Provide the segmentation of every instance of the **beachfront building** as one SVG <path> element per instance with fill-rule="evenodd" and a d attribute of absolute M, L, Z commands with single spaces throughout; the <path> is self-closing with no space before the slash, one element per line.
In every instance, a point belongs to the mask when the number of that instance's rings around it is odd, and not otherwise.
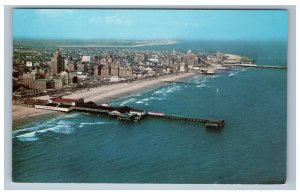
<path fill-rule="evenodd" d="M 188 69 L 192 69 L 194 67 L 192 66 L 197 66 L 198 64 L 198 57 L 196 57 L 192 59 L 188 59 L 187 63 L 188 67 Z"/>
<path fill-rule="evenodd" d="M 101 76 L 103 78 L 108 78 L 112 76 L 123 77 L 132 77 L 133 73 L 133 71 L 131 67 L 123 67 L 117 64 L 114 64 L 114 63 L 110 65 L 99 65 L 94 67 L 94 75 L 99 76 Z"/>
<path fill-rule="evenodd" d="M 28 90 L 18 90 L 14 92 L 13 91 L 13 96 L 16 97 L 23 97 L 35 95 L 41 94 L 44 93 L 40 90 L 32 89 Z"/>
<path fill-rule="evenodd" d="M 30 72 L 32 73 L 24 73 L 22 76 L 23 81 L 22 83 L 26 86 L 31 89 L 44 90 L 51 88 L 52 88 L 52 85 L 50 80 L 48 79 L 37 79 L 40 77 L 35 75 L 37 74 L 34 72 Z"/>
<path fill-rule="evenodd" d="M 25 73 L 22 75 L 23 81 L 23 83 L 24 85 L 30 87 L 28 88 L 32 88 L 33 85 L 35 80 L 35 74 L 29 73 Z"/>
<path fill-rule="evenodd" d="M 35 108 L 42 109 L 58 111 L 64 112 L 68 112 L 74 109 L 72 108 L 78 103 L 82 103 L 85 101 L 81 98 L 82 99 L 76 99 L 58 98 L 50 98 L 48 101 L 48 103 L 44 105 L 35 105 Z"/>
<path fill-rule="evenodd" d="M 109 65 L 105 65 L 101 66 L 101 76 L 104 77 L 108 77 L 110 74 L 110 69 Z"/>
<path fill-rule="evenodd" d="M 188 68 L 186 63 L 180 63 L 180 67 L 179 71 L 181 72 L 185 72 L 189 69 Z"/>
<path fill-rule="evenodd" d="M 60 76 L 58 77 L 53 78 L 54 88 L 56 89 L 60 89 L 64 87 L 62 86 L 69 85 L 71 83 L 73 83 L 73 77 L 75 76 L 71 76 L 66 72 L 61 72 Z"/>
<path fill-rule="evenodd" d="M 98 65 L 94 66 L 94 75 L 97 76 L 101 75 L 101 65 Z"/>
<path fill-rule="evenodd" d="M 111 64 L 110 69 L 110 75 L 113 76 L 119 76 L 119 66 L 116 64 Z"/>
<path fill-rule="evenodd" d="M 48 102 L 49 103 L 53 103 L 62 104 L 75 106 L 78 101 L 77 99 L 73 99 L 61 98 L 50 98 Z M 82 101 L 81 98 L 80 100 Z"/>
<path fill-rule="evenodd" d="M 119 77 L 127 77 L 131 78 L 133 75 L 133 69 L 130 67 L 120 67 L 119 70 Z"/>
<path fill-rule="evenodd" d="M 175 63 L 172 64 L 171 68 L 174 72 L 178 72 L 180 68 L 180 64 L 175 62 Z"/>
<path fill-rule="evenodd" d="M 39 79 L 35 80 L 31 88 L 34 89 L 40 90 L 44 90 L 52 88 L 53 85 L 51 81 L 47 79 Z"/>

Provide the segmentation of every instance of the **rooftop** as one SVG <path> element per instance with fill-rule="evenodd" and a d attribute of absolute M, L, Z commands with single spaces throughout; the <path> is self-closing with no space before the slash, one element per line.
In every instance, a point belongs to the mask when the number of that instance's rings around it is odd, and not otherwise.
<path fill-rule="evenodd" d="M 53 102 L 60 103 L 70 103 L 78 101 L 76 100 L 78 99 L 74 99 L 60 98 L 50 98 Z"/>

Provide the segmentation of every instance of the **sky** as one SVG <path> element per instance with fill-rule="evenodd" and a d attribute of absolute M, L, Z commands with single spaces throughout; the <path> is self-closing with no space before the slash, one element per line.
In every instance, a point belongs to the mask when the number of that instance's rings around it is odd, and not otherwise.
<path fill-rule="evenodd" d="M 164 39 L 181 40 L 278 40 L 287 39 L 288 33 L 288 12 L 283 10 L 141 10 L 133 9 L 129 10 L 97 9 L 13 9 L 13 38 L 18 39 L 77 39 L 142 40 Z"/>

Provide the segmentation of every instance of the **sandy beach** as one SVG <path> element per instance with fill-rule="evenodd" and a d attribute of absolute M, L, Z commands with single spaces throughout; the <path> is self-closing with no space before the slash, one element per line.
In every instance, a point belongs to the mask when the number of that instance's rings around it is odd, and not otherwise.
<path fill-rule="evenodd" d="M 46 118 L 48 119 L 49 118 L 55 117 L 62 114 L 66 114 L 66 113 L 55 111 L 39 109 L 37 109 L 33 107 L 28 107 L 20 105 L 13 105 L 12 108 L 12 125 L 13 129 L 19 126 L 21 126 L 28 123 L 38 121 L 41 119 Z"/>
<path fill-rule="evenodd" d="M 39 109 L 37 109 L 33 107 L 27 107 L 19 105 L 13 105 L 12 107 L 13 119 L 20 119 L 25 118 L 32 117 L 45 114 L 54 113 L 55 111 Z"/>
<path fill-rule="evenodd" d="M 74 92 L 74 93 L 64 97 L 67 98 L 71 98 L 75 99 L 84 98 L 86 102 L 89 101 L 97 102 L 101 102 L 106 101 L 110 99 L 128 95 L 152 88 L 153 87 L 161 85 L 165 81 L 174 81 L 182 79 L 194 75 L 194 73 L 185 73 L 183 74 L 174 75 L 167 77 L 160 78 L 149 80 L 142 80 L 134 82 L 128 83 L 123 83 L 104 86 L 99 87 L 91 89 L 86 89 Z M 12 108 L 13 121 L 13 125 L 18 124 L 25 122 L 29 120 L 51 115 L 64 114 L 59 112 L 49 110 L 37 109 L 33 107 L 29 107 L 18 105 L 13 105 Z"/>
<path fill-rule="evenodd" d="M 101 102 L 109 100 L 113 98 L 115 98 L 127 95 L 136 93 L 143 90 L 146 90 L 153 87 L 154 87 L 164 83 L 162 82 L 170 81 L 174 81 L 182 79 L 194 75 L 194 73 L 183 73 L 185 74 L 180 74 L 166 77 L 149 80 L 142 80 L 129 83 L 123 83 L 111 85 L 103 86 L 91 89 L 86 89 L 74 92 L 73 94 L 64 97 L 74 99 L 84 98 L 85 102 L 91 101 L 96 102 Z"/>

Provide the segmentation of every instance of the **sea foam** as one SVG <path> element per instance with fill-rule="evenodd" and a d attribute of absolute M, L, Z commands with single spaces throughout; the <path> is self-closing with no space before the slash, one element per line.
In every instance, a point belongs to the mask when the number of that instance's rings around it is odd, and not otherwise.
<path fill-rule="evenodd" d="M 129 103 L 137 101 L 136 100 L 136 98 L 131 98 L 129 99 L 124 101 L 119 105 L 122 106 L 123 106 Z"/>
<path fill-rule="evenodd" d="M 108 122 L 100 121 L 98 122 L 83 122 L 79 124 L 81 125 L 77 126 L 81 128 L 84 127 L 86 125 L 100 125 L 109 124 L 113 124 L 117 122 Z"/>
<path fill-rule="evenodd" d="M 177 85 L 173 85 L 165 88 L 163 88 L 154 92 L 153 93 L 152 95 L 161 95 L 159 94 L 165 95 L 169 93 L 173 93 L 173 92 L 181 90 L 181 86 Z"/>
<path fill-rule="evenodd" d="M 21 141 L 35 141 L 40 139 L 37 136 L 38 133 L 45 133 L 50 131 L 55 133 L 70 134 L 74 132 L 74 128 L 70 125 L 65 123 L 67 122 L 63 121 L 59 121 L 56 126 L 54 125 L 43 124 L 39 126 L 21 129 L 16 131 L 17 132 L 13 133 L 13 137 L 15 137 L 19 139 Z M 26 132 L 28 133 L 19 134 L 17 134 L 21 132 Z"/>

